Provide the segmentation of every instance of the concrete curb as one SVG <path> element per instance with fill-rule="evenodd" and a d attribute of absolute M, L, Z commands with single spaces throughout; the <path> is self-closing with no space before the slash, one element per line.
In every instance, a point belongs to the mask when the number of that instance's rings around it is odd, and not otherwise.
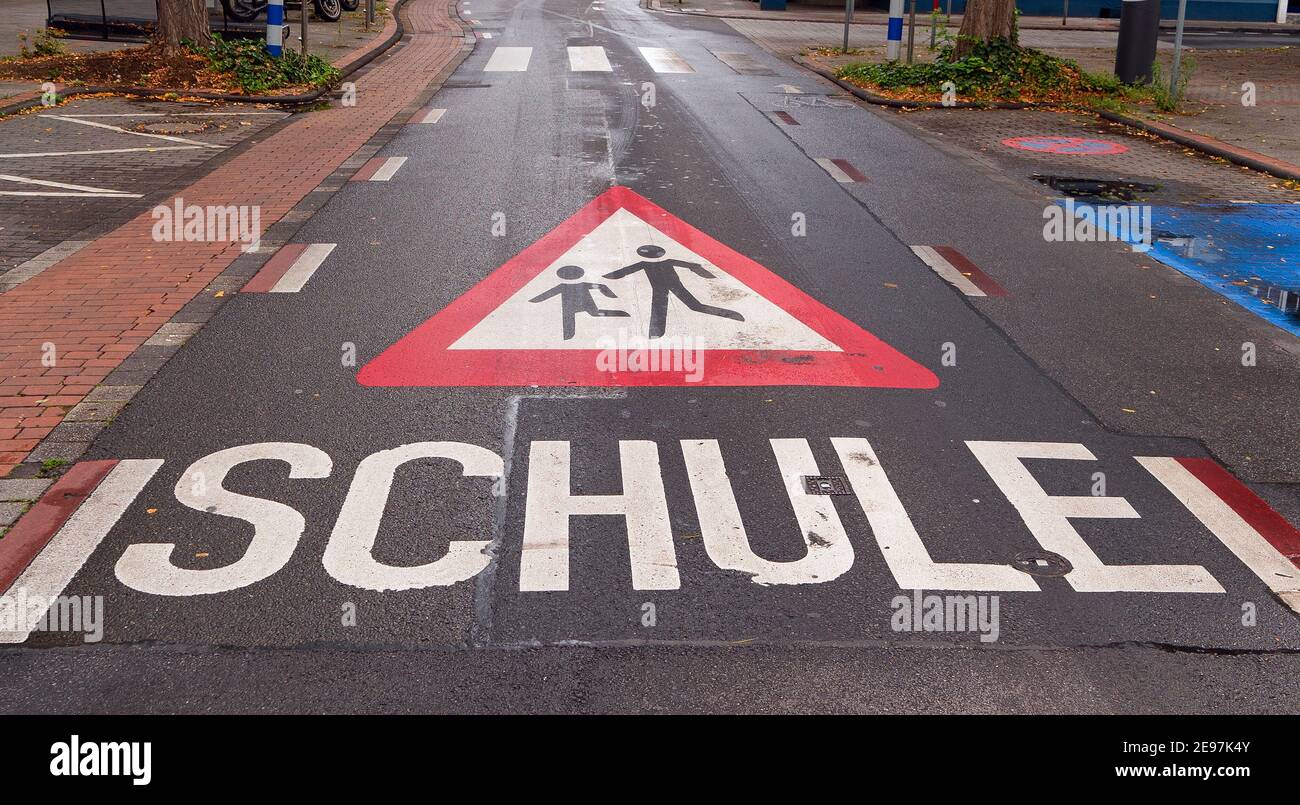
<path fill-rule="evenodd" d="M 1196 134 L 1174 126 L 1112 112 L 1083 108 L 1070 110 L 1097 115 L 1103 119 L 1158 136 L 1202 153 L 1286 180 L 1300 181 L 1300 167 L 1259 153 L 1235 147 L 1211 137 Z M 959 102 L 949 105 L 933 101 L 906 101 L 877 95 L 841 80 L 832 73 L 798 56 L 793 56 L 792 61 L 841 87 L 863 101 L 884 107 L 907 109 L 1061 109 L 1061 106 L 1036 103 L 1004 103 L 982 104 L 967 102 Z"/>
<path fill-rule="evenodd" d="M 104 94 L 154 98 L 172 95 L 185 98 L 296 107 L 312 103 L 335 89 L 336 83 L 304 94 L 288 96 L 253 96 L 233 94 L 198 92 L 185 90 L 111 86 L 75 86 L 66 90 L 57 90 L 57 96 L 61 99 L 90 95 Z M 352 60 L 341 71 L 339 82 L 367 65 L 399 42 L 405 33 L 399 12 L 408 0 L 396 0 L 392 12 L 396 30 L 387 38 L 364 51 L 361 56 Z M 8 103 L 0 104 L 0 117 L 44 106 L 40 91 L 14 96 L 20 100 L 11 99 Z"/>

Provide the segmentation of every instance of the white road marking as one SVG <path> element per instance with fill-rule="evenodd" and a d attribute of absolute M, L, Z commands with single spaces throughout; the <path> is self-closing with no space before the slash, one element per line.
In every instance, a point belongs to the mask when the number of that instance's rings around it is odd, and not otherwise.
<path fill-rule="evenodd" d="M 483 552 L 491 540 L 464 540 L 448 535 L 449 543 L 446 554 L 437 560 L 418 566 L 392 566 L 376 560 L 373 552 L 396 472 L 403 464 L 420 459 L 449 459 L 459 464 L 465 477 L 500 478 L 504 472 L 502 458 L 483 447 L 457 442 L 425 442 L 406 445 L 372 454 L 363 460 L 357 469 L 323 556 L 323 566 L 330 575 L 340 582 L 364 589 L 377 591 L 421 589 L 433 586 L 448 586 L 472 578 L 489 565 L 490 557 Z M 485 495 L 483 505 L 488 507 L 490 498 Z"/>
<path fill-rule="evenodd" d="M 1077 592 L 1225 593 L 1224 589 L 1204 567 L 1197 565 L 1105 565 L 1071 523 L 1070 519 L 1136 519 L 1140 517 L 1126 498 L 1115 496 L 1067 496 L 1047 494 L 1023 463 L 1024 459 L 1095 461 L 1095 456 L 1081 443 L 967 441 L 967 445 L 1008 500 L 1017 510 L 1036 540 L 1045 548 L 1064 557 L 1072 563 L 1074 569 L 1064 577 Z"/>
<path fill-rule="evenodd" d="M 854 179 L 844 171 L 829 158 L 821 157 L 814 160 L 821 167 L 836 181 L 840 183 L 853 183 Z"/>
<path fill-rule="evenodd" d="M 611 72 L 612 68 L 604 48 L 600 46 L 571 46 L 567 48 L 571 71 L 585 71 Z"/>
<path fill-rule="evenodd" d="M 44 617 L 51 601 L 62 593 L 91 555 L 164 462 L 159 460 L 120 460 L 90 495 L 73 513 L 5 593 L 8 597 L 20 591 L 26 596 L 30 617 L 34 616 L 33 609 L 39 607 L 39 617 Z M 13 631 L 0 631 L 0 644 L 23 643 L 30 635 L 29 620 Z"/>
<path fill-rule="evenodd" d="M 309 245 L 271 289 L 270 293 L 295 293 L 301 290 L 332 251 L 336 248 L 336 244 L 330 243 L 315 243 Z"/>
<path fill-rule="evenodd" d="M 527 70 L 533 49 L 532 47 L 497 47 L 492 54 L 484 68 L 484 72 L 521 72 Z"/>
<path fill-rule="evenodd" d="M 329 477 L 333 461 L 320 449 L 304 444 L 267 442 L 229 448 L 197 459 L 179 478 L 173 491 L 177 500 L 191 509 L 216 516 L 234 539 L 246 540 L 247 525 L 232 525 L 232 518 L 254 526 L 243 556 L 234 562 L 211 570 L 179 567 L 170 560 L 177 546 L 172 543 L 136 543 L 128 545 L 114 567 L 119 582 L 135 590 L 156 595 L 181 596 L 219 593 L 241 588 L 270 577 L 288 563 L 307 525 L 302 513 L 283 503 L 229 491 L 222 486 L 230 470 L 244 463 L 262 460 L 272 461 L 283 473 L 283 463 L 289 464 L 289 479 Z"/>
<path fill-rule="evenodd" d="M 422 115 L 412 122 L 418 124 L 433 124 L 438 122 L 443 116 L 447 110 L 439 108 L 429 108 Z"/>
<path fill-rule="evenodd" d="M 15 196 L 74 196 L 97 197 L 141 198 L 141 194 L 126 193 L 108 189 L 28 178 L 5 174 L 0 174 L 0 180 L 46 187 L 58 188 L 62 190 L 74 192 L 4 191 L 0 191 L 0 195 Z"/>
<path fill-rule="evenodd" d="M 407 160 L 407 157 L 389 157 L 385 161 L 367 181 L 388 181 L 392 179 L 395 174 L 404 164 Z"/>
<path fill-rule="evenodd" d="M 1169 490 L 1183 505 L 1241 561 L 1294 610 L 1300 613 L 1300 570 L 1223 500 L 1173 457 L 1139 457 L 1134 458 Z"/>
<path fill-rule="evenodd" d="M 209 148 L 224 149 L 225 146 L 173 136 L 133 131 L 119 127 L 87 120 L 82 120 L 75 117 L 61 115 L 45 114 L 41 118 L 49 118 L 118 132 L 124 134 L 192 145 Z"/>
<path fill-rule="evenodd" d="M 788 94 L 802 94 L 802 90 L 797 86 L 785 84 L 782 84 L 777 86 L 784 92 Z"/>
<path fill-rule="evenodd" d="M 490 32 L 480 32 L 479 35 L 482 39 L 492 39 L 494 35 Z"/>
<path fill-rule="evenodd" d="M 854 561 L 854 550 L 829 496 L 809 495 L 803 487 L 803 475 L 821 475 L 806 439 L 771 439 L 771 443 L 806 551 L 803 558 L 791 561 L 774 561 L 763 558 L 754 553 L 738 508 L 733 489 L 716 440 L 682 440 L 681 444 L 707 555 L 719 568 L 752 574 L 752 582 L 762 585 L 783 584 L 815 584 L 833 581 L 851 569 Z M 769 531 L 773 525 L 764 519 L 761 526 Z"/>
<path fill-rule="evenodd" d="M 151 147 L 108 149 L 56 152 L 21 153 L 0 154 L 0 158 L 6 159 L 25 158 L 75 156 L 73 155 L 91 155 L 148 152 L 174 151 L 181 150 L 197 150 L 201 146 L 159 146 Z"/>
<path fill-rule="evenodd" d="M 656 73 L 695 73 L 694 69 L 675 52 L 669 48 L 651 47 L 638 47 L 643 57 Z"/>
<path fill-rule="evenodd" d="M 656 443 L 649 441 L 619 441 L 623 494 L 611 495 L 572 495 L 570 477 L 570 443 L 566 441 L 533 441 L 530 448 L 526 508 L 519 583 L 521 592 L 546 591 L 565 591 L 569 589 L 569 545 L 571 517 L 589 515 L 622 515 L 625 519 L 633 585 L 635 590 L 673 590 L 681 588 L 673 536 Z"/>
<path fill-rule="evenodd" d="M 911 246 L 912 250 L 937 274 L 964 294 L 973 297 L 986 297 L 985 293 L 945 258 L 930 246 Z"/>
<path fill-rule="evenodd" d="M 671 308 L 666 335 L 642 342 L 646 349 L 811 350 L 825 352 L 842 352 L 841 348 L 722 269 L 625 209 L 619 209 L 565 252 L 450 345 L 450 349 L 583 349 L 606 350 L 635 334 L 648 334 L 652 313 L 652 289 L 643 272 L 611 280 L 604 275 L 645 260 L 635 250 L 647 244 L 664 249 L 664 257 L 700 266 L 711 275 L 710 279 L 682 270 L 681 283 L 702 303 L 740 313 L 744 320 L 692 313 L 682 308 Z M 558 268 L 573 265 L 585 270 L 585 281 L 608 284 L 620 300 L 603 305 L 624 310 L 629 316 L 611 317 L 582 316 L 575 324 L 574 337 L 564 340 L 558 317 L 560 299 L 553 298 L 531 301 L 554 290 L 559 282 Z"/>
<path fill-rule="evenodd" d="M 951 590 L 990 592 L 1017 591 L 1033 592 L 1041 590 L 1033 578 L 1006 564 L 940 563 L 932 559 L 868 440 L 857 438 L 831 438 L 850 485 L 868 520 L 873 535 L 898 586 L 902 589 Z"/>

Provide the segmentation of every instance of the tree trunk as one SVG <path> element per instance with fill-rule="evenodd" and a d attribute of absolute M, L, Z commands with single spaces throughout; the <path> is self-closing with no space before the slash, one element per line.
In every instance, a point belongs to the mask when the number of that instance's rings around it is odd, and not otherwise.
<path fill-rule="evenodd" d="M 975 44 L 1002 38 L 1014 43 L 1016 39 L 1015 22 L 1015 0 L 968 0 L 963 16 L 962 24 L 958 33 L 954 54 L 954 58 L 960 58 L 968 54 Z"/>
<path fill-rule="evenodd" d="M 185 41 L 203 46 L 210 45 L 212 41 L 205 0 L 157 0 L 158 24 L 153 40 L 155 47 L 159 47 L 165 55 L 174 55 L 181 51 L 181 43 Z"/>

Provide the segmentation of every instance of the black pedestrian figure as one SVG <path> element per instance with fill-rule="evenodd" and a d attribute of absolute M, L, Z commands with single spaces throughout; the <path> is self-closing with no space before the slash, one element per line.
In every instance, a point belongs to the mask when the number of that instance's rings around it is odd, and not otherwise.
<path fill-rule="evenodd" d="M 731 310 L 702 303 L 684 286 L 678 273 L 678 268 L 685 268 L 706 279 L 711 279 L 715 276 L 698 264 L 673 259 L 657 260 L 666 254 L 663 248 L 653 245 L 643 245 L 637 249 L 637 254 L 648 259 L 603 275 L 608 279 L 620 279 L 639 271 L 644 272 L 652 291 L 649 338 L 656 338 L 665 335 L 669 295 L 675 296 L 692 311 L 744 322 L 743 315 Z"/>
<path fill-rule="evenodd" d="M 592 297 L 593 291 L 599 291 L 608 298 L 618 297 L 606 284 L 589 282 L 565 282 L 557 285 L 528 301 L 535 303 L 541 302 L 553 296 L 560 295 L 564 340 L 570 340 L 576 334 L 576 314 L 583 313 L 597 317 L 628 317 L 630 313 L 620 310 L 607 310 L 598 308 L 596 302 Z M 573 264 L 557 268 L 556 273 L 561 280 L 576 280 L 584 275 L 584 269 Z"/>

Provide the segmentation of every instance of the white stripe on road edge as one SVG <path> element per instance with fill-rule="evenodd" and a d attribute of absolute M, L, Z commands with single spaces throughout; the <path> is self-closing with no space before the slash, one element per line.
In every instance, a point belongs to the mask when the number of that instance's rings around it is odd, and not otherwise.
<path fill-rule="evenodd" d="M 986 297 L 985 293 L 945 258 L 929 246 L 911 246 L 912 250 L 937 274 L 960 291 L 965 295 L 975 297 Z"/>
<path fill-rule="evenodd" d="M 316 271 L 337 246 L 332 243 L 316 243 L 308 246 L 270 290 L 271 293 L 295 293 L 301 291 Z"/>
<path fill-rule="evenodd" d="M 160 459 L 119 461 L 90 495 L 76 510 L 4 594 L 9 595 L 22 591 L 26 598 L 29 616 L 15 631 L 0 631 L 0 644 L 23 643 L 31 634 L 30 623 L 44 616 L 52 599 L 62 594 L 68 584 L 164 462 Z"/>
<path fill-rule="evenodd" d="M 59 152 L 20 153 L 0 154 L 1 159 L 44 157 L 55 157 L 79 155 L 92 155 L 126 153 L 171 151 L 184 150 L 197 150 L 201 146 L 158 146 L 154 147 L 125 148 Z"/>
<path fill-rule="evenodd" d="M 497 47 L 489 59 L 484 69 L 485 72 L 515 72 L 527 70 L 533 49 L 532 47 Z"/>
<path fill-rule="evenodd" d="M 447 109 L 433 108 L 427 110 L 420 116 L 411 121 L 416 124 L 430 124 L 437 123 L 445 113 Z"/>
<path fill-rule="evenodd" d="M 830 159 L 831 158 L 815 158 L 815 162 L 820 166 L 836 181 L 840 183 L 853 183 L 854 179 L 850 176 Z"/>
<path fill-rule="evenodd" d="M 79 196 L 102 197 L 141 198 L 141 194 L 126 193 L 107 189 L 21 177 L 12 175 L 0 174 L 0 180 L 46 187 L 59 188 L 63 190 L 79 192 L 47 192 L 25 191 L 0 191 L 0 195 L 25 196 Z"/>
<path fill-rule="evenodd" d="M 389 181 L 402 166 L 406 161 L 407 157 L 390 157 L 382 164 L 367 181 Z"/>
<path fill-rule="evenodd" d="M 612 72 L 612 68 L 604 48 L 600 46 L 571 46 L 567 48 L 570 67 L 571 71 L 582 71 Z"/>
<path fill-rule="evenodd" d="M 1294 611 L 1300 612 L 1300 569 L 1281 553 L 1226 502 L 1174 458 L 1137 456 L 1136 460 L 1158 480 L 1212 533 Z"/>
<path fill-rule="evenodd" d="M 655 72 L 662 73 L 694 73 L 694 69 L 672 50 L 667 48 L 651 47 L 639 47 L 639 51 Z"/>
<path fill-rule="evenodd" d="M 84 120 L 68 116 L 50 114 L 46 114 L 39 117 L 61 120 L 82 125 L 110 130 L 129 135 L 157 139 L 210 148 L 223 149 L 225 146 L 178 137 L 166 135 L 138 132 L 107 124 Z"/>

